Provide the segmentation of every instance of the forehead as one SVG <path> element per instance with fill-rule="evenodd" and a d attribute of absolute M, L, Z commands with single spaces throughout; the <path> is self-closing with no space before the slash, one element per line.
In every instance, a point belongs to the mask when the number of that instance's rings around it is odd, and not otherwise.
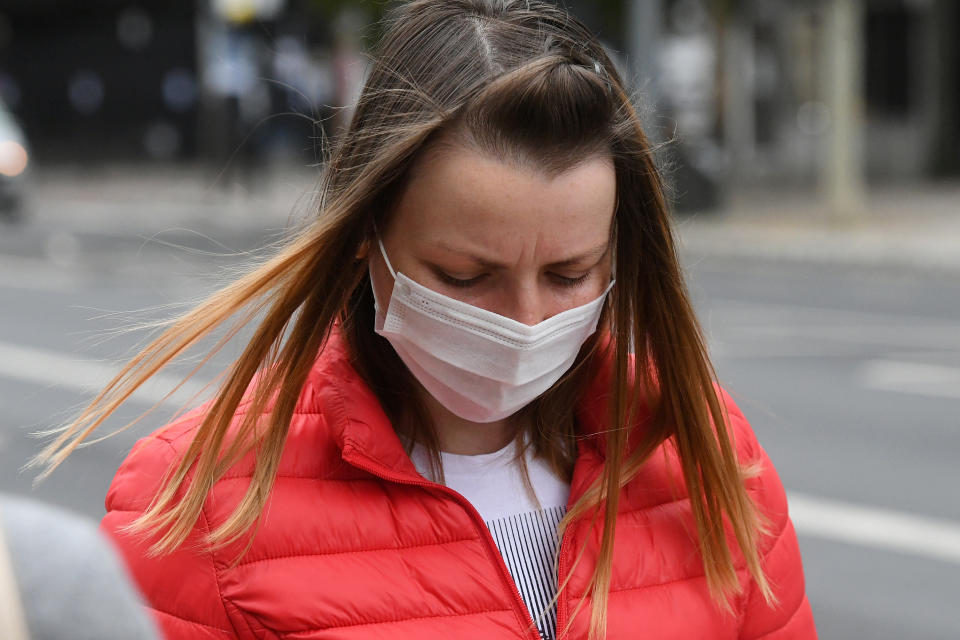
<path fill-rule="evenodd" d="M 616 201 L 616 177 L 612 159 L 594 156 L 555 176 L 548 176 L 541 172 L 497 159 L 465 147 L 446 147 L 439 151 L 428 151 L 412 172 L 406 189 L 398 202 L 391 224 L 391 233 L 402 234 L 409 243 L 451 242 L 511 254 L 566 251 L 573 253 L 580 249 L 593 247 L 609 238 Z"/>

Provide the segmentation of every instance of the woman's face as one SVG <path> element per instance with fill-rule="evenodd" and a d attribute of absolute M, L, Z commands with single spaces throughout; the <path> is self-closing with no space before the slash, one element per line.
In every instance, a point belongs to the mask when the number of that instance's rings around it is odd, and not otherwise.
<path fill-rule="evenodd" d="M 529 170 L 515 168 L 463 147 L 427 155 L 413 173 L 387 229 L 381 230 L 385 251 L 396 271 L 435 291 L 531 326 L 563 311 L 585 304 L 601 295 L 611 278 L 610 236 L 616 197 L 615 171 L 610 158 L 594 157 L 551 179 Z M 369 251 L 377 299 L 388 306 L 394 282 L 375 243 Z"/>

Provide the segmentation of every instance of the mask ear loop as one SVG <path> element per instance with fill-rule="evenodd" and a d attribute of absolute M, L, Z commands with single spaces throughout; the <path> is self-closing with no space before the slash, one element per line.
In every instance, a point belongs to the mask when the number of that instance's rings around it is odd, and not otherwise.
<path fill-rule="evenodd" d="M 616 230 L 616 226 L 614 226 L 614 231 L 611 240 L 611 283 L 615 282 L 616 278 L 617 262 L 617 257 L 618 235 Z"/>
<path fill-rule="evenodd" d="M 384 259 L 386 265 L 391 276 L 396 280 L 397 275 L 390 262 L 389 258 L 388 258 L 380 235 L 375 222 L 374 221 L 373 226 L 379 247 L 381 254 Z"/>
<path fill-rule="evenodd" d="M 396 279 L 397 275 L 392 266 L 386 254 L 385 249 L 379 234 L 378 233 L 377 239 L 381 254 L 385 261 L 387 267 L 392 277 Z"/>
<path fill-rule="evenodd" d="M 378 245 L 382 256 L 389 271 L 395 282 L 396 282 L 396 274 L 386 254 L 385 249 L 375 222 L 374 221 L 373 226 Z M 373 286 L 372 271 L 372 266 L 369 269 L 369 274 L 371 292 L 374 300 L 374 305 L 375 313 L 379 316 L 381 311 L 381 307 L 377 299 L 375 287 Z"/>

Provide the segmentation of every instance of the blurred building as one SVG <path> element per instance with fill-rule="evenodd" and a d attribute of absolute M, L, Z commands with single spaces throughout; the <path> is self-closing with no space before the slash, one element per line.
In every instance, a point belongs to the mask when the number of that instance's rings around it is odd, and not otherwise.
<path fill-rule="evenodd" d="M 288 7 L 284 0 L 177 0 L 173 2 L 110 0 L 69 3 L 52 0 L 7 0 L 0 5 L 0 97 L 24 126 L 38 164 L 95 164 L 107 161 L 149 161 L 168 162 L 203 159 L 214 165 L 241 164 L 278 147 L 291 148 L 303 163 L 317 157 L 311 146 L 317 121 L 328 115 L 320 105 L 331 102 L 331 79 L 323 44 L 330 32 L 307 18 L 307 0 Z"/>
<path fill-rule="evenodd" d="M 157 2 L 136 4 L 104 0 L 78 3 L 49 0 L 6 0 L 0 7 L 0 95 L 23 124 L 39 162 L 84 161 L 137 155 L 167 159 L 189 156 L 196 152 L 197 85 L 194 10 L 191 2 Z"/>
<path fill-rule="evenodd" d="M 960 174 L 960 133 L 958 129 L 960 73 L 960 3 L 950 0 L 657 0 L 663 13 L 655 81 L 660 93 L 659 107 L 673 116 L 679 137 L 705 171 L 737 184 L 808 184 L 817 179 L 831 151 L 831 138 L 839 134 L 836 123 L 856 127 L 857 154 L 867 180 L 910 180 Z M 837 46 L 850 50 L 855 68 L 854 81 L 844 88 L 852 115 L 848 123 L 835 113 L 836 87 L 831 87 L 831 74 L 838 63 Z M 857 21 L 840 36 L 831 31 L 831 14 L 839 5 L 852 12 Z"/>
<path fill-rule="evenodd" d="M 570 0 L 569 6 L 595 28 L 655 108 L 654 137 L 663 140 L 677 133 L 685 162 L 701 180 L 696 189 L 708 189 L 710 184 L 811 184 L 819 178 L 838 123 L 854 123 L 865 174 L 870 178 L 912 180 L 960 174 L 960 96 L 960 5 L 954 0 Z M 214 165 L 249 162 L 284 153 L 302 163 L 318 159 L 321 139 L 344 120 L 363 74 L 354 8 L 382 12 L 385 3 L 309 0 L 179 0 L 174 2 L 109 0 L 68 3 L 51 0 L 5 0 L 0 7 L 0 96 L 24 125 L 39 163 L 119 159 L 208 160 Z M 830 11 L 834 5 L 849 5 L 858 17 L 847 48 L 857 54 L 856 81 L 848 84 L 854 119 L 836 117 L 828 82 L 837 49 L 831 48 Z"/>

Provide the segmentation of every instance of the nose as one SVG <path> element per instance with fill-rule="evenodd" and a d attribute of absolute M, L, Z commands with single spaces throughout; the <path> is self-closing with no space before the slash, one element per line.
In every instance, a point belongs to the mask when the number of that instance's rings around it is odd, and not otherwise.
<path fill-rule="evenodd" d="M 544 300 L 535 286 L 518 286 L 509 296 L 505 311 L 500 314 L 531 327 L 549 317 Z"/>

